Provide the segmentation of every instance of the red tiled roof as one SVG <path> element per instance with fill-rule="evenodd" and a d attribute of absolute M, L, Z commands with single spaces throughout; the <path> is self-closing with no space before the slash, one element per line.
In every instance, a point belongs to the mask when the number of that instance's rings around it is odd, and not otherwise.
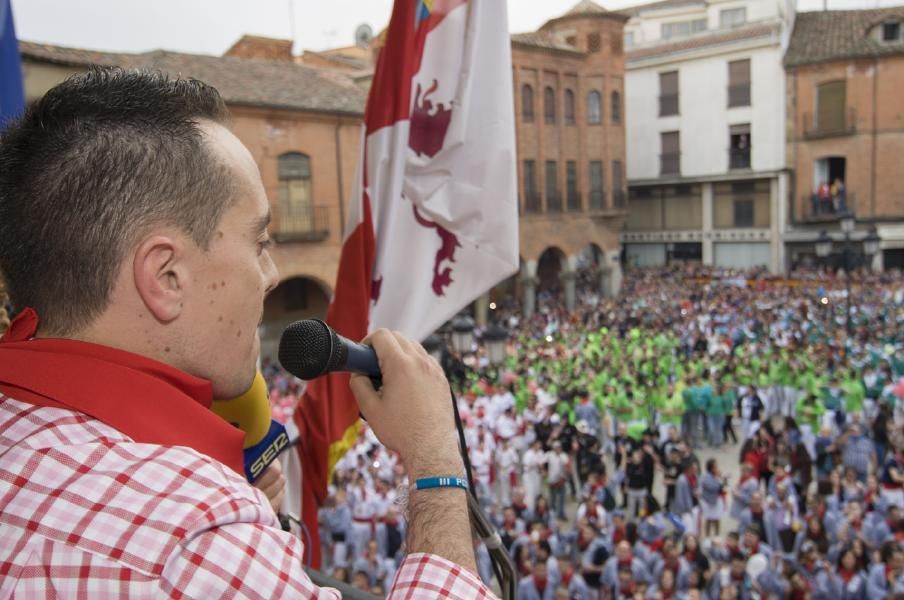
<path fill-rule="evenodd" d="M 86 67 L 93 65 L 156 69 L 178 76 L 200 79 L 216 87 L 226 102 L 230 104 L 363 115 L 367 93 L 347 74 L 285 61 L 206 56 L 164 51 L 156 51 L 140 54 L 112 53 L 70 48 L 20 41 L 20 51 L 24 59 L 63 65 Z"/>
<path fill-rule="evenodd" d="M 866 58 L 889 55 L 904 54 L 904 47 L 901 43 L 891 44 L 882 43 L 870 36 L 873 28 L 887 21 L 899 22 L 904 21 L 904 7 L 879 9 L 811 12 L 802 12 L 797 15 L 795 25 L 784 61 L 787 67 L 792 67 L 843 59 Z"/>

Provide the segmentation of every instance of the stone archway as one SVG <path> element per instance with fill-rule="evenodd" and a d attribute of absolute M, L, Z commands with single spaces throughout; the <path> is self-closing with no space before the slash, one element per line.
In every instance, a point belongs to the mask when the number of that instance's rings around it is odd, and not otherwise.
<path fill-rule="evenodd" d="M 566 255 L 558 246 L 549 246 L 540 255 L 537 261 L 537 270 L 536 274 L 538 281 L 538 290 L 554 291 L 559 290 L 561 286 L 560 275 L 568 270 L 567 259 Z"/>
<path fill-rule="evenodd" d="M 309 318 L 325 318 L 332 292 L 328 286 L 316 278 L 305 276 L 296 276 L 283 280 L 265 299 L 263 320 L 260 329 L 262 359 L 277 360 L 279 341 L 283 330 L 294 321 Z"/>

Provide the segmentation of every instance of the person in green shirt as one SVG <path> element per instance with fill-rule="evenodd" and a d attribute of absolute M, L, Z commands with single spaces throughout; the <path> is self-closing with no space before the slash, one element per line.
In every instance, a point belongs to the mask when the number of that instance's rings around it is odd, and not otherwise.
<path fill-rule="evenodd" d="M 679 380 L 677 384 L 670 384 L 664 397 L 664 402 L 659 414 L 660 434 L 660 440 L 667 440 L 670 427 L 676 427 L 680 432 L 682 419 L 685 413 L 685 402 L 682 393 L 684 389 L 684 383 Z"/>
<path fill-rule="evenodd" d="M 821 422 L 826 409 L 818 400 L 815 395 L 806 395 L 798 401 L 796 408 L 796 418 L 802 429 L 802 433 L 808 433 L 802 428 L 806 427 L 809 428 L 809 433 L 814 434 L 819 431 Z"/>

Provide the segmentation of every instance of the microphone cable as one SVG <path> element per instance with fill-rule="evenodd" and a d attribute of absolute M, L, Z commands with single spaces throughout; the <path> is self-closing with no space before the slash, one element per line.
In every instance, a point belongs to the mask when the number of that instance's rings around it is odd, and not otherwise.
<path fill-rule="evenodd" d="M 517 582 L 515 574 L 514 564 L 498 533 L 483 513 L 478 502 L 469 455 L 467 442 L 453 389 L 450 382 L 449 388 L 456 428 L 458 433 L 460 449 L 469 486 L 468 497 L 468 505 L 472 520 L 472 526 L 488 549 L 493 570 L 499 584 L 504 600 L 514 600 Z"/>

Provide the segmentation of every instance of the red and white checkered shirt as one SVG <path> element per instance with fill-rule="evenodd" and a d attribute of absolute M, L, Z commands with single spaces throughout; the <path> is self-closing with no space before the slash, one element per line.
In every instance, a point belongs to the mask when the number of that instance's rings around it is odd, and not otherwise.
<path fill-rule="evenodd" d="M 138 443 L 100 421 L 71 410 L 27 404 L 0 394 L 0 598 L 108 598 L 168 596 L 178 598 L 339 598 L 339 591 L 316 587 L 303 570 L 303 545 L 297 537 L 282 531 L 265 496 L 220 462 L 186 447 Z M 401 598 L 493 598 L 492 594 L 472 573 L 440 557 L 427 554 L 409 554 L 399 570 L 390 596 Z"/>

